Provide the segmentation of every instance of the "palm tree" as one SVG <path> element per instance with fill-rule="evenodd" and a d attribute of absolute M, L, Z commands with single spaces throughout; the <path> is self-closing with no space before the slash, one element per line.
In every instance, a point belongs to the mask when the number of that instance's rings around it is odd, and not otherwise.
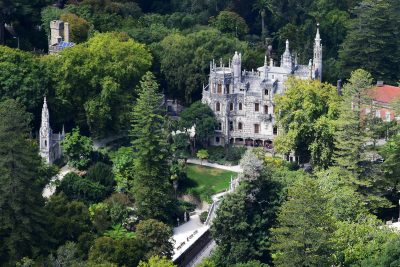
<path fill-rule="evenodd" d="M 267 10 L 274 15 L 276 13 L 273 4 L 273 0 L 258 0 L 254 3 L 253 8 L 254 10 L 258 10 L 259 13 L 261 17 L 262 30 L 261 35 L 261 36 L 263 40 L 266 36 L 266 32 L 265 19 Z"/>

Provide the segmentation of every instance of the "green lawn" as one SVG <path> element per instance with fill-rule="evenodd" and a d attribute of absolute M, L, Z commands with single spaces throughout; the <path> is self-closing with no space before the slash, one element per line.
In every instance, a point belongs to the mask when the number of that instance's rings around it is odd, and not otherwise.
<path fill-rule="evenodd" d="M 209 167 L 203 166 L 198 165 L 188 164 L 187 169 L 188 183 L 185 191 L 198 195 L 202 200 L 209 201 L 211 200 L 211 195 L 221 192 L 228 189 L 231 177 L 231 176 L 235 178 L 237 175 L 237 173 Z"/>

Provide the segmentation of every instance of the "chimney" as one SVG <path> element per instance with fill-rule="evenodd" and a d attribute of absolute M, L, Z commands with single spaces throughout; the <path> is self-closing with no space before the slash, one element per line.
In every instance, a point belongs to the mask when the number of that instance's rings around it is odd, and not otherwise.
<path fill-rule="evenodd" d="M 384 81 L 377 81 L 377 85 L 378 87 L 382 87 L 384 85 Z"/>
<path fill-rule="evenodd" d="M 68 22 L 64 22 L 64 41 L 66 42 L 70 42 L 69 34 L 70 32 L 70 27 Z"/>
<path fill-rule="evenodd" d="M 337 92 L 339 96 L 342 96 L 342 81 L 340 78 L 337 82 Z"/>

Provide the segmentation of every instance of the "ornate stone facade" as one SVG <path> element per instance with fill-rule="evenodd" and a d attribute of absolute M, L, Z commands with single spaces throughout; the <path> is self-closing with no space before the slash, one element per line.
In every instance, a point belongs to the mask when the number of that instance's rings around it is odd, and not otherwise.
<path fill-rule="evenodd" d="M 214 137 L 211 141 L 211 145 L 222 145 L 229 144 L 255 146 L 262 146 L 268 148 L 272 148 L 272 142 L 278 131 L 275 125 L 274 106 L 274 96 L 284 94 L 284 82 L 291 76 L 302 79 L 321 79 L 322 75 L 322 48 L 320 35 L 318 27 L 315 39 L 314 48 L 314 57 L 310 60 L 308 65 L 299 65 L 296 57 L 291 54 L 289 45 L 289 41 L 286 41 L 286 49 L 281 58 L 281 62 L 279 67 L 275 65 L 272 58 L 265 57 L 264 66 L 260 67 L 256 70 L 248 71 L 241 71 L 241 54 L 236 51 L 232 60 L 226 68 L 221 61 L 218 68 L 213 60 L 210 64 L 210 69 L 209 84 L 203 88 L 203 93 L 202 102 L 208 104 L 215 114 L 219 124 Z"/>
<path fill-rule="evenodd" d="M 47 163 L 52 163 L 56 160 L 60 158 L 62 155 L 61 145 L 61 141 L 64 140 L 65 134 L 64 127 L 61 134 L 54 134 L 50 126 L 49 111 L 47 105 L 46 97 L 45 96 L 42 110 L 41 125 L 39 133 L 39 141 L 40 155 L 45 159 Z"/>

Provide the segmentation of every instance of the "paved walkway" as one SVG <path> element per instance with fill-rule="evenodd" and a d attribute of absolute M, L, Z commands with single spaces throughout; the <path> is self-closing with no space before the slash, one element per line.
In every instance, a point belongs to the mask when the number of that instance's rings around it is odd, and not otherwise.
<path fill-rule="evenodd" d="M 52 196 L 55 193 L 56 189 L 55 182 L 57 181 L 61 181 L 64 177 L 64 176 L 70 172 L 74 171 L 72 170 L 75 170 L 67 165 L 66 165 L 61 168 L 59 173 L 56 176 L 52 177 L 52 178 L 49 184 L 47 184 L 42 193 L 42 195 L 44 198 L 48 198 Z"/>
<path fill-rule="evenodd" d="M 209 226 L 205 225 L 201 222 L 198 214 L 196 214 L 191 216 L 189 221 L 179 226 L 174 228 L 173 233 L 173 238 L 175 242 L 174 247 L 174 254 L 172 259 L 175 260 L 201 236 L 205 232 L 209 229 Z"/>
<path fill-rule="evenodd" d="M 204 159 L 202 163 L 201 160 L 195 158 L 191 158 L 187 160 L 187 164 L 188 163 L 205 166 L 231 171 L 239 173 L 240 172 L 242 172 L 242 167 L 241 169 L 240 165 L 230 166 L 222 165 L 215 163 L 211 163 L 205 160 Z"/>

